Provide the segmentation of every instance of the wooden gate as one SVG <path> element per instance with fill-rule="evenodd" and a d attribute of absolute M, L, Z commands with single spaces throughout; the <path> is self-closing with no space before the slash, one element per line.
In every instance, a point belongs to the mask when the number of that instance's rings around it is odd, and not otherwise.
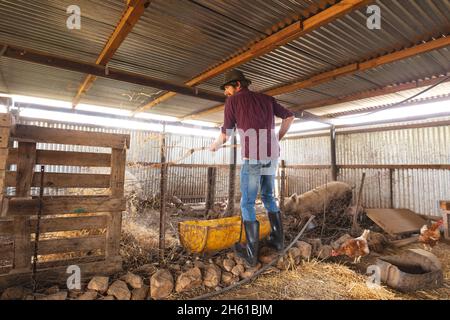
<path fill-rule="evenodd" d="M 126 150 L 129 146 L 129 135 L 124 135 L 48 128 L 15 124 L 10 114 L 1 114 L 0 119 L 0 187 L 1 193 L 0 234 L 0 288 L 29 283 L 31 278 L 32 260 L 38 213 L 41 207 L 40 238 L 38 245 L 38 265 L 37 280 L 58 283 L 65 283 L 70 274 L 66 273 L 68 265 L 77 265 L 81 270 L 82 281 L 95 274 L 110 274 L 121 270 L 122 264 L 119 253 L 122 213 L 126 206 L 124 196 L 124 182 L 126 158 Z M 46 192 L 51 188 L 73 188 L 74 195 L 56 196 L 47 195 L 41 198 L 32 194 L 32 189 L 39 190 L 41 180 L 40 165 L 70 166 L 87 168 L 110 168 L 101 170 L 110 172 L 100 174 L 96 173 L 80 174 L 57 172 L 44 172 L 43 186 Z M 37 143 L 46 143 L 110 148 L 111 153 L 98 153 L 55 151 L 37 149 Z M 6 195 L 5 191 L 7 187 L 15 187 L 14 195 Z M 101 191 L 101 194 L 85 195 L 85 190 Z"/>

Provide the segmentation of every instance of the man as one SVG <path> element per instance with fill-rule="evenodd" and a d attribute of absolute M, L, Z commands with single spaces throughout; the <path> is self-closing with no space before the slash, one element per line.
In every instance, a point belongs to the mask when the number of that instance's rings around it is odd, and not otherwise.
<path fill-rule="evenodd" d="M 294 120 L 294 114 L 276 102 L 274 98 L 263 94 L 250 91 L 248 87 L 251 81 L 247 79 L 240 70 L 232 70 L 225 74 L 225 80 L 221 87 L 227 97 L 224 113 L 224 124 L 221 129 L 221 133 L 217 139 L 210 147 L 210 151 L 217 151 L 228 139 L 235 127 L 240 135 L 241 149 L 243 161 L 240 178 L 240 186 L 242 195 L 241 202 L 241 211 L 247 242 L 245 246 L 239 243 L 235 244 L 234 251 L 251 266 L 255 266 L 258 260 L 259 242 L 259 223 L 256 219 L 255 202 L 260 187 L 261 190 L 261 198 L 267 211 L 271 227 L 271 231 L 266 243 L 278 251 L 282 251 L 284 246 L 284 237 L 280 211 L 274 197 L 275 173 L 280 152 L 279 142 L 286 133 Z M 277 136 L 275 132 L 275 116 L 283 119 Z"/>

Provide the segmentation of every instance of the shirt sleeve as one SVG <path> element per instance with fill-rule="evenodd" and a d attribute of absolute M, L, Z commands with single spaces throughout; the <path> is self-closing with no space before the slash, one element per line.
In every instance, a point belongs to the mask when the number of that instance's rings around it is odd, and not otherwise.
<path fill-rule="evenodd" d="M 281 105 L 273 98 L 272 99 L 273 109 L 274 111 L 274 115 L 282 119 L 285 119 L 295 115 L 294 114 L 294 113 Z"/>
<path fill-rule="evenodd" d="M 226 133 L 227 130 L 230 130 L 235 128 L 236 122 L 235 115 L 232 106 L 231 99 L 227 99 L 225 104 L 224 113 L 224 123 L 221 129 L 221 133 Z"/>

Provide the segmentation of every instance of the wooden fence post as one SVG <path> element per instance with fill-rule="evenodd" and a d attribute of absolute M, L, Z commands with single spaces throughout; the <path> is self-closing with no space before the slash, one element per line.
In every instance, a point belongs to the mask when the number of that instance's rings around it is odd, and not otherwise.
<path fill-rule="evenodd" d="M 14 130 L 15 126 L 15 120 L 12 114 L 8 113 L 0 115 L 0 217 L 6 216 L 8 208 L 8 199 L 4 197 L 6 192 L 6 180 L 7 162 L 9 154 L 9 149 L 12 145 L 12 141 L 10 141 L 11 130 Z M 7 104 L 8 106 L 10 102 L 10 98 L 5 98 Z"/>
<path fill-rule="evenodd" d="M 164 263 L 165 245 L 165 237 L 166 215 L 166 203 L 167 181 L 167 177 L 168 169 L 166 161 L 166 151 L 165 128 L 165 124 L 163 127 L 163 132 L 161 133 L 160 148 L 161 169 L 160 188 L 160 208 L 159 247 L 159 260 L 160 264 Z"/>
<path fill-rule="evenodd" d="M 337 181 L 338 171 L 338 167 L 336 161 L 336 133 L 334 125 L 330 130 L 330 148 L 331 168 L 331 177 L 332 181 Z"/>
<path fill-rule="evenodd" d="M 13 267 L 14 271 L 26 271 L 31 270 L 31 233 L 30 220 L 29 216 L 14 216 L 14 256 Z M 30 142 L 19 142 L 18 147 L 18 152 L 19 156 L 17 165 L 16 182 L 16 197 L 30 197 L 32 183 L 36 161 L 36 143 Z"/>
<path fill-rule="evenodd" d="M 110 182 L 111 196 L 114 198 L 123 198 L 124 194 L 125 173 L 126 155 L 126 149 L 119 149 L 113 148 L 111 155 L 111 178 Z M 121 233 L 122 211 L 108 212 L 108 222 L 106 240 L 105 256 L 108 261 L 120 255 L 119 254 Z"/>
<path fill-rule="evenodd" d="M 205 216 L 207 216 L 210 210 L 212 210 L 214 205 L 215 199 L 217 169 L 216 167 L 208 167 L 207 170 L 207 186 L 206 205 Z"/>
<path fill-rule="evenodd" d="M 285 160 L 281 160 L 281 164 L 280 166 L 281 170 L 280 175 L 280 209 L 283 213 L 284 209 L 284 203 L 286 195 L 286 177 L 285 170 L 286 166 L 285 164 Z"/>

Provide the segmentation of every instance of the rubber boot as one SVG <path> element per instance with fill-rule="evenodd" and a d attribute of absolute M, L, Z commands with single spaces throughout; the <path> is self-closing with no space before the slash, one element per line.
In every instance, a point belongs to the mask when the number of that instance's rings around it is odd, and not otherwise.
<path fill-rule="evenodd" d="M 271 247 L 280 252 L 284 249 L 284 238 L 283 227 L 281 219 L 281 213 L 279 212 L 269 212 L 268 215 L 270 223 L 271 229 L 271 231 L 267 239 L 266 244 Z"/>
<path fill-rule="evenodd" d="M 258 262 L 259 244 L 259 221 L 244 221 L 244 226 L 247 242 L 246 244 L 236 243 L 234 246 L 234 250 L 237 255 L 245 260 L 248 265 L 252 267 L 256 266 Z"/>

